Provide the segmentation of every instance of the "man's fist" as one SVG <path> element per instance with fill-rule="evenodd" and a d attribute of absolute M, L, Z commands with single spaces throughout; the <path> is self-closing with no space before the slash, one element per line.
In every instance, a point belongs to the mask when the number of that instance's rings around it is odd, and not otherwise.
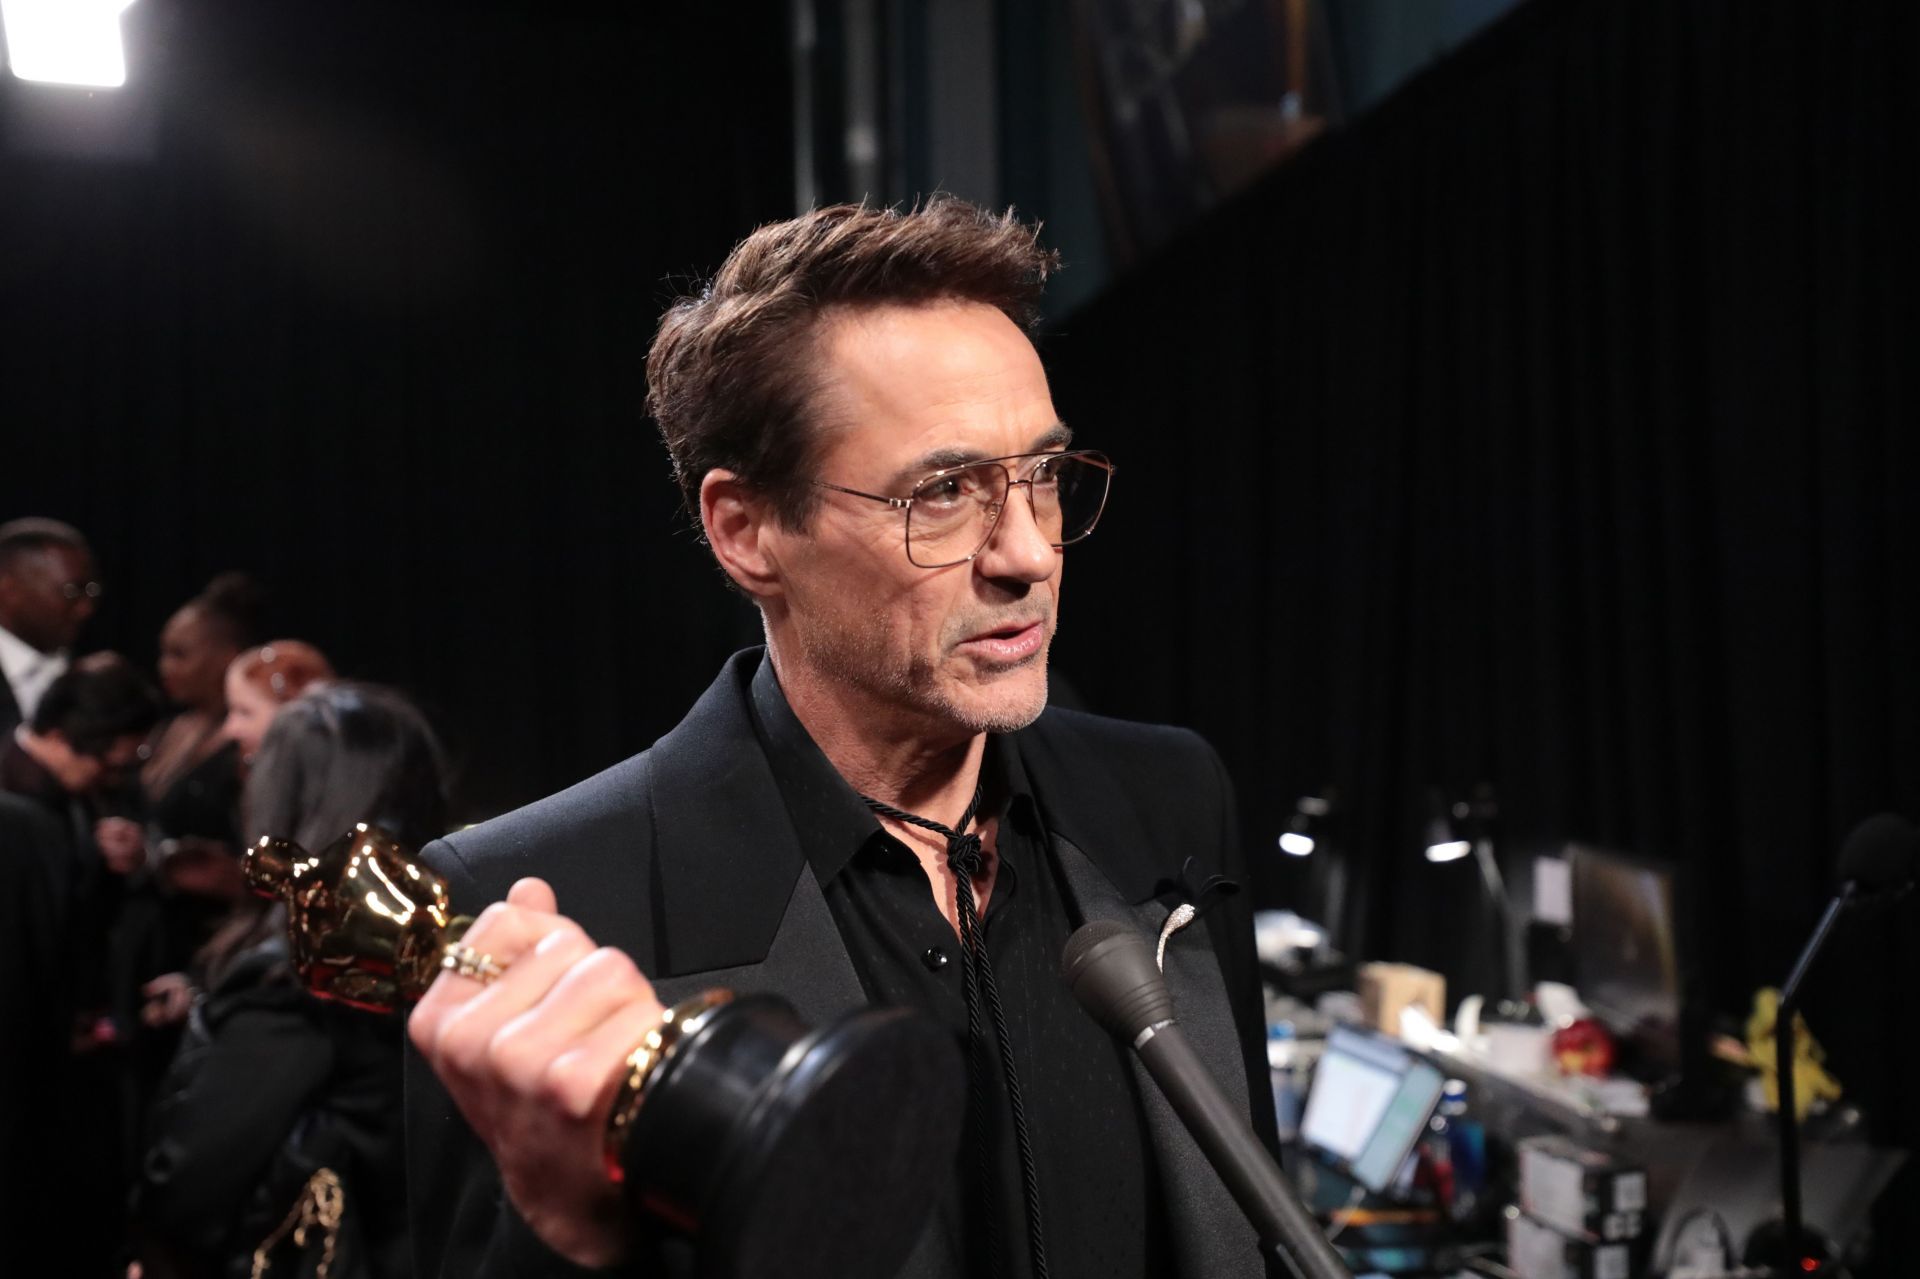
<path fill-rule="evenodd" d="M 523 879 L 475 921 L 463 944 L 489 956 L 506 971 L 489 985 L 454 972 L 441 972 L 409 1017 L 409 1035 L 491 1153 L 517 1212 L 547 1245 L 577 1265 L 604 1266 L 619 1260 L 629 1247 L 623 1205 L 604 1168 L 603 1147 L 607 1119 L 626 1058 L 663 1014 L 650 984 L 624 952 L 596 947 L 575 922 L 559 914 L 551 887 L 539 879 Z"/>

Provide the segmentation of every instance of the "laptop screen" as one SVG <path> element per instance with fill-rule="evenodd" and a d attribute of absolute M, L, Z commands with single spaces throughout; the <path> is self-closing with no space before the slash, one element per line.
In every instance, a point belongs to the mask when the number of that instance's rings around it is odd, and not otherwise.
<path fill-rule="evenodd" d="M 1347 1027 L 1333 1029 L 1315 1071 L 1300 1129 L 1301 1139 L 1373 1193 L 1384 1193 L 1394 1182 L 1441 1096 L 1445 1080 L 1439 1071 L 1390 1040 Z"/>

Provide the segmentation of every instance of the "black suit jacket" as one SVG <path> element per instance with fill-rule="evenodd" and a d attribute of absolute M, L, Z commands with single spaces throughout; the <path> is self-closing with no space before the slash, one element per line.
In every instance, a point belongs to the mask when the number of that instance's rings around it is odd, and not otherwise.
<path fill-rule="evenodd" d="M 15 694 L 10 683 L 4 676 L 0 674 L 0 741 L 4 741 L 11 736 L 15 728 L 23 722 L 23 717 Z"/>
<path fill-rule="evenodd" d="M 816 1023 L 863 1005 L 866 999 L 786 809 L 747 709 L 750 683 L 763 655 L 756 648 L 736 655 L 679 726 L 643 753 L 557 795 L 429 846 L 425 859 L 448 878 L 456 907 L 469 913 L 503 897 L 516 878 L 536 874 L 552 883 L 560 907 L 596 940 L 630 952 L 667 1005 L 713 985 L 777 993 Z M 1114 917 L 1156 935 L 1172 905 L 1203 894 L 1208 882 L 1241 877 L 1230 784 L 1214 751 L 1190 732 L 1051 709 L 1018 736 L 1021 755 L 1069 886 L 1074 922 Z M 408 1051 L 407 1142 L 417 1276 L 568 1274 L 573 1269 L 542 1247 L 504 1202 L 492 1163 L 416 1052 Z M 1186 1034 L 1270 1144 L 1273 1124 L 1249 906 L 1244 896 L 1214 892 L 1205 922 L 1175 935 L 1164 966 Z M 1144 1118 L 1166 1192 L 1178 1274 L 1196 1279 L 1264 1274 L 1253 1233 L 1173 1113 L 1142 1076 Z M 953 1263 L 917 1252 L 902 1276 L 948 1279 Z"/>
<path fill-rule="evenodd" d="M 46 1100 L 53 1095 L 67 1051 L 68 975 L 55 887 L 63 883 L 69 853 L 65 830 L 40 804 L 0 791 L 0 1045 L 0 1229 L 18 1231 L 2 1237 L 21 1238 L 43 1226 L 50 1203 L 45 1175 L 48 1151 L 59 1136 Z"/>

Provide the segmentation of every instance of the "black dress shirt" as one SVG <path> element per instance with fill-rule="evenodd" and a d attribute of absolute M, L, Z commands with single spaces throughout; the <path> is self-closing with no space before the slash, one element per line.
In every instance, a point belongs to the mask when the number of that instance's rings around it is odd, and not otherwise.
<path fill-rule="evenodd" d="M 981 923 L 1008 1026 L 1034 1154 L 1050 1274 L 1060 1279 L 1156 1276 L 1169 1271 L 1165 1213 L 1130 1065 L 1122 1048 L 1079 1009 L 1058 974 L 1060 953 L 1075 924 L 1013 734 L 991 737 L 983 767 L 982 815 L 997 815 L 999 871 Z M 935 903 L 931 881 L 914 853 L 886 831 L 817 747 L 784 698 L 769 662 L 763 661 L 753 683 L 753 716 L 784 801 L 868 997 L 876 1004 L 918 1008 L 948 1026 L 965 1054 L 968 1030 L 957 935 Z M 960 1156 L 936 1205 L 932 1229 L 969 1275 L 1029 1277 L 1032 1273 L 1018 1153 L 993 1022 L 981 1009 L 983 1039 L 968 1066 L 985 1083 L 986 1115 L 968 1115 Z M 959 814 L 925 814 L 950 823 Z"/>

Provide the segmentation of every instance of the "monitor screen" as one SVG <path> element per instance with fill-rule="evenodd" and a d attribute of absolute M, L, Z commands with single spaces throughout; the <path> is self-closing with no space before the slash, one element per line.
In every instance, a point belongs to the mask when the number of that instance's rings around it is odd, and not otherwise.
<path fill-rule="evenodd" d="M 1629 1053 L 1622 1066 L 1651 1080 L 1680 1069 L 1679 1031 L 1681 1012 L 1680 972 L 1676 947 L 1674 880 L 1670 869 L 1622 854 L 1579 846 L 1569 849 L 1572 870 L 1574 975 L 1583 1002 L 1622 1039 Z"/>
<path fill-rule="evenodd" d="M 1394 1182 L 1439 1099 L 1445 1081 L 1439 1071 L 1390 1040 L 1347 1027 L 1334 1028 L 1315 1070 L 1300 1131 L 1302 1141 L 1372 1192 L 1383 1193 Z"/>

